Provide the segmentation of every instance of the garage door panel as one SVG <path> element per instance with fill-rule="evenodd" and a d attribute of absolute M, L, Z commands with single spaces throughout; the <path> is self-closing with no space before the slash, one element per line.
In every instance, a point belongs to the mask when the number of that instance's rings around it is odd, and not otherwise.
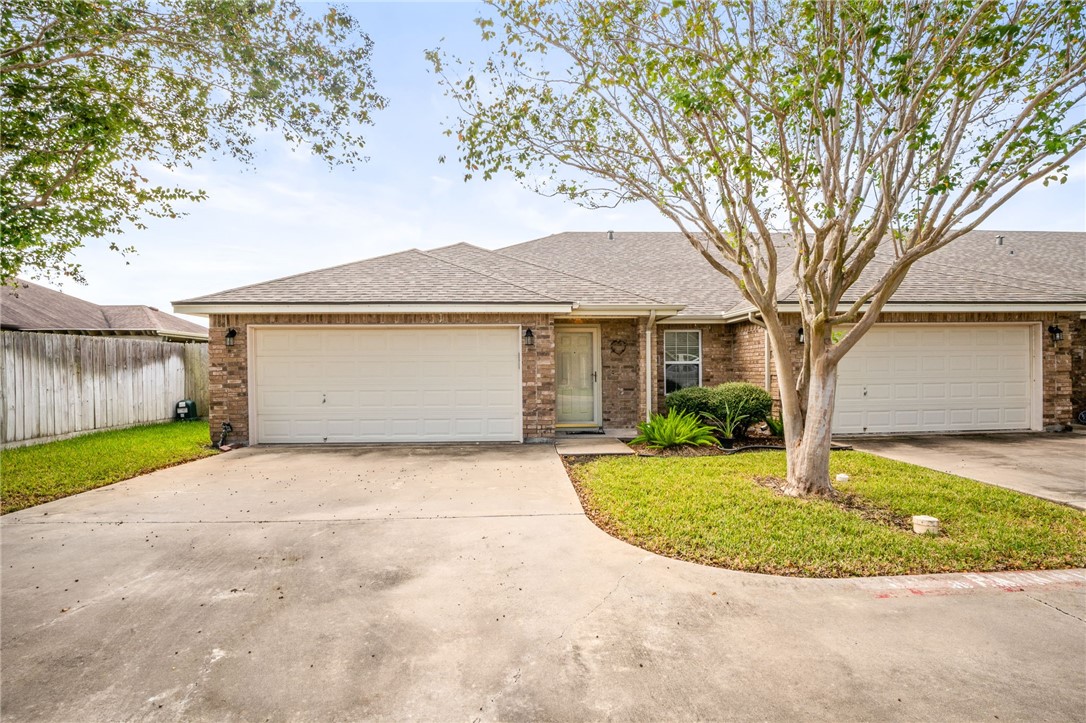
<path fill-rule="evenodd" d="M 905 383 L 901 384 L 895 384 L 893 390 L 894 397 L 898 400 L 915 400 L 920 398 L 920 388 L 918 384 L 914 383 Z M 862 397 L 862 387 L 859 395 Z"/>
<path fill-rule="evenodd" d="M 879 432 L 958 431 L 1030 428 L 1033 387 L 1030 333 L 1027 326 L 957 325 L 930 328 L 875 326 L 842 361 L 833 429 L 838 433 Z M 889 368 L 885 363 L 888 349 L 892 349 Z"/>
<path fill-rule="evenodd" d="M 969 427 L 975 424 L 976 418 L 974 409 L 951 409 L 949 412 L 949 424 L 953 427 L 957 427 L 962 426 Z"/>
<path fill-rule="evenodd" d="M 836 398 L 838 402 L 845 400 L 859 400 L 863 398 L 863 385 L 856 384 L 852 384 L 842 380 L 838 385 Z M 843 369 L 840 374 L 844 375 Z"/>
<path fill-rule="evenodd" d="M 387 405 L 392 411 L 402 410 L 405 408 L 418 408 L 421 404 L 421 400 L 424 394 L 421 390 L 409 389 L 394 389 L 388 391 L 386 395 Z"/>
<path fill-rule="evenodd" d="M 1021 428 L 1028 427 L 1029 413 L 1028 408 L 1020 407 L 1005 410 L 1003 416 L 1004 422 L 1015 427 Z"/>
<path fill-rule="evenodd" d="M 1028 367 L 1028 359 L 1024 356 L 1014 355 L 1016 356 L 1003 356 L 1001 368 L 1006 371 L 1025 371 Z"/>
<path fill-rule="evenodd" d="M 346 352 L 353 354 L 356 348 L 356 339 L 353 335 L 330 332 L 326 332 L 321 335 L 322 343 L 322 349 L 326 355 L 338 355 Z"/>
<path fill-rule="evenodd" d="M 893 423 L 895 427 L 910 429 L 918 428 L 920 418 L 918 410 L 898 410 L 893 413 Z"/>
<path fill-rule="evenodd" d="M 947 367 L 947 358 L 928 353 L 923 356 L 920 360 L 921 370 L 925 373 L 937 373 L 945 371 Z"/>
<path fill-rule="evenodd" d="M 936 410 L 927 409 L 929 410 L 922 410 L 920 425 L 922 429 L 933 431 L 942 431 L 946 428 L 947 422 L 947 411 L 942 409 Z"/>
<path fill-rule="evenodd" d="M 255 341 L 255 351 L 260 355 L 265 357 L 274 353 L 286 351 L 290 349 L 290 338 L 280 335 L 263 335 L 257 334 Z"/>
<path fill-rule="evenodd" d="M 920 334 L 919 330 L 911 329 L 903 329 L 901 334 L 893 335 L 880 335 L 873 340 L 873 348 L 880 349 L 911 348 L 917 347 L 920 343 Z"/>
<path fill-rule="evenodd" d="M 299 330 L 298 333 L 290 335 L 288 338 L 287 350 L 294 352 L 308 352 L 323 351 L 324 343 L 324 336 L 322 332 L 318 331 L 305 331 Z"/>
<path fill-rule="evenodd" d="M 906 374 L 913 373 L 919 370 L 920 360 L 914 356 L 900 356 L 893 359 L 893 369 L 895 373 L 902 374 Z"/>
<path fill-rule="evenodd" d="M 948 385 L 948 395 L 950 399 L 963 399 L 970 400 L 975 398 L 975 385 L 970 382 L 960 382 L 956 383 L 952 383 Z"/>
<path fill-rule="evenodd" d="M 260 390 L 256 393 L 259 395 L 258 405 L 269 410 L 276 409 L 289 410 L 294 406 L 293 397 L 293 393 L 288 390 Z"/>
<path fill-rule="evenodd" d="M 866 387 L 866 395 L 869 400 L 874 401 L 891 399 L 893 396 L 892 389 L 893 385 L 889 383 L 874 383 Z"/>
<path fill-rule="evenodd" d="M 1021 382 L 1007 382 L 1003 384 L 1003 391 L 1002 395 L 1004 398 L 1023 399 L 1027 399 L 1029 387 L 1027 383 Z"/>
<path fill-rule="evenodd" d="M 426 327 L 403 328 L 271 329 L 255 329 L 254 390 L 257 442 L 497 441 L 518 441 L 521 437 L 520 335 L 515 328 Z"/>
<path fill-rule="evenodd" d="M 951 372 L 965 372 L 974 370 L 975 359 L 971 356 L 959 355 L 953 355 L 949 357 L 947 367 Z"/>
<path fill-rule="evenodd" d="M 445 418 L 447 419 L 428 419 L 422 420 L 422 434 L 429 436 L 452 436 L 454 428 L 454 420 Z"/>
<path fill-rule="evenodd" d="M 866 371 L 876 373 L 882 373 L 889 372 L 892 367 L 892 358 L 885 356 L 879 355 L 870 357 L 866 366 Z"/>
<path fill-rule="evenodd" d="M 354 409 L 357 405 L 358 394 L 352 390 L 331 390 L 326 393 L 324 406 L 328 407 L 329 411 L 333 412 L 339 409 Z"/>
<path fill-rule="evenodd" d="M 947 394 L 947 389 L 945 384 L 941 383 L 923 383 L 921 386 L 921 398 L 927 400 L 941 400 L 946 398 Z"/>

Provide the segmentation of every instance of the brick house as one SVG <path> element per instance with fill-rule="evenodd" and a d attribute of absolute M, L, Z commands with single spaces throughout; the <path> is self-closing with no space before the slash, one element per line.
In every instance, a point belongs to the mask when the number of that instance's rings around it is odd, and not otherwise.
<path fill-rule="evenodd" d="M 245 443 L 541 441 L 567 430 L 626 430 L 662 407 L 666 392 L 683 386 L 745 380 L 776 390 L 773 366 L 760 320 L 729 281 L 713 269 L 678 233 L 564 233 L 492 251 L 462 243 L 427 251 L 412 250 L 176 302 L 175 311 L 209 316 L 212 429 L 229 421 L 233 440 Z M 1069 423 L 1085 402 L 1086 233 L 973 232 L 917 264 L 876 325 L 842 363 L 834 424 L 839 434 L 1043 429 Z M 798 309 L 792 290 L 782 283 L 781 310 Z"/>

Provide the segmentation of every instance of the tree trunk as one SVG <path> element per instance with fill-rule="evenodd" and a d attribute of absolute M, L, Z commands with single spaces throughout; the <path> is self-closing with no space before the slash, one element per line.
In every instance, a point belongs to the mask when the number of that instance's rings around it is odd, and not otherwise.
<path fill-rule="evenodd" d="M 837 379 L 837 366 L 819 358 L 812 366 L 805 412 L 801 415 L 792 415 L 793 426 L 800 429 L 786 430 L 787 482 L 784 493 L 794 496 L 833 496 L 835 492 L 830 482 L 829 463 L 831 440 L 831 428 Z"/>

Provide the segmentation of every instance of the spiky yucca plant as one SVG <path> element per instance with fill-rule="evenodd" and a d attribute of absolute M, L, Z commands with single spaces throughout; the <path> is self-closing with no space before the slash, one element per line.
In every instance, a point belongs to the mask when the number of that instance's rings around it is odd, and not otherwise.
<path fill-rule="evenodd" d="M 650 448 L 664 449 L 687 445 L 696 446 L 709 446 L 718 444 L 713 428 L 702 423 L 698 416 L 671 409 L 667 415 L 653 414 L 649 420 L 638 425 L 639 435 L 632 440 L 632 444 L 642 444 Z"/>

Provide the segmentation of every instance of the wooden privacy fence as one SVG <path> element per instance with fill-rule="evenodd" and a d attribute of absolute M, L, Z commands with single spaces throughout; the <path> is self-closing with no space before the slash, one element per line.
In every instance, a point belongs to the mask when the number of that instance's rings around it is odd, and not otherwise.
<path fill-rule="evenodd" d="M 208 356 L 206 344 L 169 342 L 122 337 L 108 337 L 4 331 L 0 334 L 0 439 L 5 447 L 30 444 L 92 431 L 172 419 L 177 401 L 195 399 L 200 416 L 206 416 L 208 405 Z"/>

